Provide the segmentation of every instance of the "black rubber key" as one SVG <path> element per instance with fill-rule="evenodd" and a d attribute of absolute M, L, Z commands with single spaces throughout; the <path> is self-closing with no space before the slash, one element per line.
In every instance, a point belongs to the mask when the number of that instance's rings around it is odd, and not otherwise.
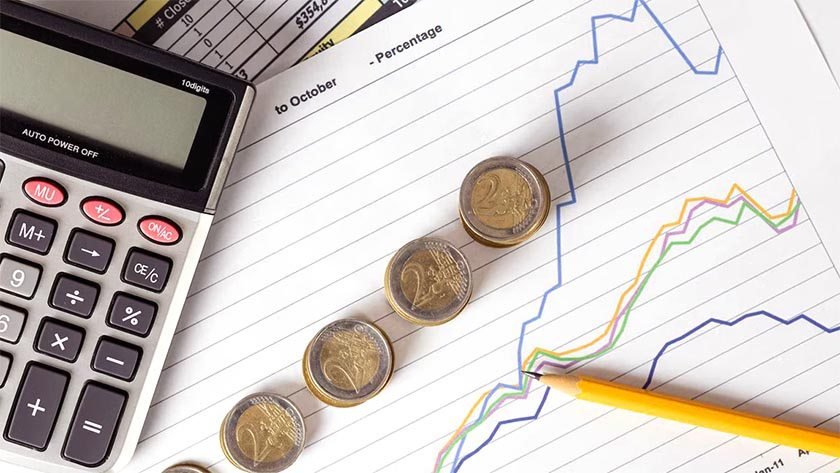
<path fill-rule="evenodd" d="M 106 337 L 102 337 L 99 342 L 92 363 L 93 370 L 127 381 L 131 381 L 134 377 L 141 358 L 141 350 L 135 346 Z"/>
<path fill-rule="evenodd" d="M 84 330 L 80 328 L 52 318 L 44 318 L 34 347 L 38 351 L 69 362 L 74 362 L 80 353 L 85 334 Z"/>
<path fill-rule="evenodd" d="M 67 373 L 33 362 L 27 369 L 21 383 L 5 434 L 7 440 L 41 451 L 45 450 L 49 441 L 64 395 L 69 378 Z"/>
<path fill-rule="evenodd" d="M 123 272 L 123 280 L 131 284 L 156 292 L 161 292 L 165 287 L 172 265 L 171 260 L 158 255 L 135 248 L 132 248 L 129 252 Z"/>
<path fill-rule="evenodd" d="M 14 216 L 9 226 L 7 237 L 8 242 L 16 246 L 41 254 L 47 254 L 52 244 L 56 232 L 57 226 L 55 221 L 24 211 L 17 211 Z"/>
<path fill-rule="evenodd" d="M 93 283 L 64 274 L 59 274 L 56 279 L 49 302 L 52 307 L 86 318 L 91 316 L 94 309 L 99 292 L 99 286 Z"/>
<path fill-rule="evenodd" d="M 143 337 L 147 336 L 151 330 L 156 315 L 157 307 L 154 303 L 125 293 L 117 293 L 114 297 L 112 304 L 109 310 L 107 323 L 112 326 Z"/>
<path fill-rule="evenodd" d="M 70 263 L 83 268 L 99 273 L 104 273 L 108 267 L 115 245 L 112 240 L 84 231 L 78 229 L 73 232 L 68 243 L 65 258 Z"/>
<path fill-rule="evenodd" d="M 68 460 L 89 467 L 95 467 L 105 462 L 108 457 L 127 398 L 125 393 L 97 383 L 89 382 L 83 390 L 62 452 L 63 457 Z"/>

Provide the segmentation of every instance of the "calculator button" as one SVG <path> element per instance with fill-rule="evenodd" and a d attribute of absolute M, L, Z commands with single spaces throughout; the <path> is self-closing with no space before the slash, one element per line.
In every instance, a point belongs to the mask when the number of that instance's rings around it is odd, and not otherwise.
<path fill-rule="evenodd" d="M 8 231 L 7 240 L 10 244 L 41 254 L 48 253 L 56 232 L 57 225 L 55 221 L 24 211 L 17 211 L 14 215 Z"/>
<path fill-rule="evenodd" d="M 82 203 L 81 208 L 84 215 L 93 222 L 101 225 L 110 226 L 114 226 L 120 224 L 124 219 L 124 213 L 121 207 L 111 200 L 100 197 L 93 197 L 85 199 Z"/>
<path fill-rule="evenodd" d="M 165 245 L 171 245 L 177 243 L 181 238 L 181 231 L 177 224 L 165 218 L 157 216 L 149 216 L 140 220 L 139 227 L 141 234 L 151 241 L 158 244 Z"/>
<path fill-rule="evenodd" d="M 54 319 L 44 319 L 41 326 L 35 347 L 37 351 L 44 353 L 69 362 L 74 362 L 78 356 L 85 336 L 84 331 L 80 328 L 64 323 Z"/>
<path fill-rule="evenodd" d="M 62 454 L 65 459 L 89 467 L 94 467 L 100 465 L 107 459 L 127 398 L 125 393 L 91 381 L 84 387 L 66 439 Z"/>
<path fill-rule="evenodd" d="M 0 340 L 12 343 L 17 343 L 24 326 L 27 315 L 26 311 L 15 307 L 0 303 Z"/>
<path fill-rule="evenodd" d="M 100 273 L 104 273 L 109 265 L 114 248 L 114 241 L 88 232 L 76 229 L 73 232 L 68 243 L 65 256 L 67 262 L 86 269 Z"/>
<path fill-rule="evenodd" d="M 156 313 L 157 308 L 155 304 L 149 301 L 129 295 L 125 293 L 117 293 L 114 297 L 112 304 L 109 310 L 107 321 L 109 325 L 134 334 L 145 337 L 150 332 Z"/>
<path fill-rule="evenodd" d="M 87 318 L 92 314 L 98 296 L 99 288 L 96 284 L 89 282 L 64 274 L 59 274 L 53 287 L 52 294 L 50 298 L 50 305 L 55 308 L 76 315 Z"/>
<path fill-rule="evenodd" d="M 37 265 L 13 258 L 7 255 L 2 255 L 0 258 L 0 289 L 7 292 L 29 299 L 33 296 L 37 288 L 41 273 L 41 268 Z"/>
<path fill-rule="evenodd" d="M 9 372 L 11 368 L 12 358 L 9 354 L 0 351 L 0 389 L 5 385 Z"/>
<path fill-rule="evenodd" d="M 33 178 L 26 180 L 23 186 L 24 193 L 33 201 L 41 205 L 49 207 L 56 207 L 62 205 L 66 200 L 67 196 L 65 190 L 58 184 L 48 179 L 42 178 Z"/>
<path fill-rule="evenodd" d="M 134 378 L 141 355 L 141 350 L 134 346 L 106 337 L 100 338 L 92 363 L 92 370 L 103 373 L 126 381 L 130 381 Z"/>
<path fill-rule="evenodd" d="M 5 434 L 7 440 L 38 450 L 43 451 L 47 445 L 54 427 L 55 421 L 62 402 L 69 377 L 67 373 L 36 363 L 31 363 L 27 368 L 20 386 Z"/>
<path fill-rule="evenodd" d="M 134 248 L 130 250 L 123 273 L 123 279 L 127 282 L 134 285 L 157 292 L 161 292 L 167 281 L 171 267 L 171 261 L 163 257 Z"/>

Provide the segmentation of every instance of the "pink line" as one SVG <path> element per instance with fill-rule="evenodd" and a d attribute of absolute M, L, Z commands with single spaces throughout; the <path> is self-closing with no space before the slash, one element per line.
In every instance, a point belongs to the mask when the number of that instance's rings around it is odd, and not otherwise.
<path fill-rule="evenodd" d="M 681 228 L 672 230 L 666 233 L 661 247 L 660 254 L 666 250 L 670 239 L 676 236 L 685 234 L 697 211 L 702 207 L 709 204 L 715 207 L 728 209 L 740 202 L 746 202 L 745 196 L 742 195 L 725 204 L 709 200 L 704 200 L 700 202 L 691 209 Z M 499 403 L 485 414 L 472 423 L 466 425 L 461 431 L 465 430 L 484 418 L 489 417 L 507 403 L 515 400 L 526 399 L 530 393 L 530 378 L 525 378 L 522 394 L 509 397 Z M 631 302 L 637 297 L 641 289 L 641 284 L 636 290 L 620 312 L 613 325 L 608 341 L 595 351 L 601 351 L 610 346 L 615 338 L 620 319 L 626 314 Z M 567 363 L 558 363 L 550 361 L 543 361 L 534 369 L 539 372 L 546 366 L 562 369 L 566 369 L 576 364 L 582 360 L 574 360 Z M 799 209 L 797 209 L 792 221 L 789 225 L 780 228 L 770 227 L 778 234 L 784 233 L 798 224 Z M 448 449 L 453 442 L 448 442 L 441 450 L 437 461 L 439 462 L 443 452 Z M 451 438 L 456 438 L 457 434 Z"/>

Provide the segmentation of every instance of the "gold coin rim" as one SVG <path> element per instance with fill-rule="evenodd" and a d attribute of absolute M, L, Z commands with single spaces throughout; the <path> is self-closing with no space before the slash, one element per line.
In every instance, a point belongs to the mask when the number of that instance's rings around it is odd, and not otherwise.
<path fill-rule="evenodd" d="M 316 333 L 307 345 L 302 361 L 302 370 L 305 383 L 310 392 L 319 400 L 333 407 L 344 408 L 353 407 L 361 404 L 371 399 L 380 393 L 389 383 L 393 375 L 395 363 L 395 357 L 392 342 L 385 332 L 377 326 L 371 322 L 351 317 L 337 320 L 326 325 Z M 336 323 L 345 320 L 351 320 L 367 326 L 380 335 L 385 341 L 388 357 L 390 361 L 389 365 L 389 369 L 385 377 L 379 386 L 373 391 L 367 395 L 359 398 L 350 400 L 340 399 L 332 396 L 317 383 L 316 383 L 309 367 L 310 354 L 314 343 L 325 330 Z"/>
<path fill-rule="evenodd" d="M 230 452 L 224 434 L 231 417 L 234 410 L 239 404 L 242 401 L 238 401 L 229 411 L 224 417 L 220 427 L 219 438 L 221 448 L 225 456 L 230 463 L 237 468 L 243 471 L 249 471 L 236 460 Z"/>
<path fill-rule="evenodd" d="M 208 469 L 192 463 L 180 463 L 169 466 L 162 473 L 171 473 L 178 469 L 186 469 L 194 473 L 211 473 Z"/>
<path fill-rule="evenodd" d="M 426 327 L 430 327 L 439 326 L 449 322 L 454 319 L 463 312 L 471 299 L 473 289 L 472 268 L 465 254 L 456 246 L 448 240 L 436 237 L 422 237 L 410 241 L 397 250 L 387 264 L 384 279 L 384 290 L 387 301 L 395 313 L 405 320 L 413 324 Z M 393 268 L 394 262 L 398 260 L 402 253 L 411 246 L 422 241 L 433 241 L 443 243 L 450 247 L 461 257 L 466 265 L 469 276 L 467 291 L 463 302 L 453 314 L 445 318 L 432 320 L 419 318 L 414 316 L 401 308 L 394 298 L 389 276 Z"/>
<path fill-rule="evenodd" d="M 485 246 L 497 248 L 504 248 L 518 245 L 528 240 L 540 229 L 547 219 L 551 209 L 550 193 L 548 184 L 541 172 L 532 165 L 519 159 L 506 157 L 492 157 L 478 163 L 471 169 L 463 180 L 459 196 L 459 215 L 462 225 L 467 233 L 477 242 Z M 467 198 L 466 191 L 466 183 L 472 177 L 483 167 L 487 166 L 491 162 L 508 164 L 512 163 L 525 169 L 535 180 L 542 199 L 543 204 L 539 210 L 538 216 L 530 226 L 515 237 L 509 238 L 496 238 L 482 231 L 468 216 L 463 209 Z M 495 168 L 491 166 L 484 171 Z"/>
<path fill-rule="evenodd" d="M 243 471 L 250 473 L 255 473 L 255 470 L 250 469 L 239 462 L 230 451 L 230 449 L 225 439 L 225 428 L 229 423 L 234 413 L 240 405 L 253 398 L 260 397 L 279 398 L 284 400 L 293 410 L 300 420 L 301 432 L 303 439 L 303 445 L 297 452 L 286 467 L 277 470 L 265 471 L 260 473 L 278 473 L 291 467 L 297 460 L 303 451 L 306 441 L 306 426 L 305 419 L 298 407 L 291 400 L 284 396 L 274 393 L 264 391 L 251 394 L 244 397 L 235 403 L 225 416 L 220 426 L 219 437 L 220 445 L 224 455 L 233 466 Z"/>

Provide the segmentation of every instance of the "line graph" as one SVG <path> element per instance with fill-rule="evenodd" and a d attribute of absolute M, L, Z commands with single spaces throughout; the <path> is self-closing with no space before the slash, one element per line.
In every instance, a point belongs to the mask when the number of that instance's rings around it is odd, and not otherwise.
<path fill-rule="evenodd" d="M 554 90 L 555 109 L 559 132 L 559 138 L 569 191 L 569 199 L 556 205 L 556 218 L 557 282 L 544 293 L 536 316 L 523 322 L 520 329 L 517 351 L 517 367 L 525 366 L 522 354 L 524 340 L 528 327 L 541 318 L 549 295 L 562 286 L 562 209 L 577 202 L 577 195 L 571 170 L 570 161 L 566 140 L 560 93 L 573 86 L 580 70 L 585 65 L 598 65 L 600 56 L 598 47 L 597 22 L 604 20 L 613 20 L 631 23 L 635 20 L 640 7 L 647 13 L 690 69 L 695 75 L 716 75 L 720 69 L 723 50 L 719 47 L 713 68 L 708 70 L 698 69 L 666 27 L 644 0 L 634 0 L 631 10 L 629 15 L 604 14 L 591 17 L 590 21 L 592 45 L 592 58 L 582 59 L 576 62 L 568 81 Z M 500 383 L 487 393 L 482 395 L 467 415 L 461 425 L 455 431 L 455 435 L 437 457 L 435 471 L 440 471 L 447 454 L 451 449 L 452 443 L 462 430 L 478 404 L 483 402 L 479 416 L 479 420 L 487 415 L 488 402 L 499 389 L 510 389 L 527 392 L 527 381 L 523 380 L 523 376 L 519 372 L 517 385 L 513 385 Z M 458 459 L 466 437 L 461 436 L 453 464 L 453 471 L 457 471 Z M 615 320 L 621 315 L 617 313 L 604 335 L 613 328 Z M 625 296 L 630 290 L 629 287 L 619 302 L 618 312 Z M 532 352 L 528 357 L 536 359 L 537 354 Z M 603 336 L 591 342 L 590 346 L 601 340 Z M 683 213 L 689 203 L 688 200 L 683 207 Z M 795 194 L 791 195 L 791 204 L 795 199 Z M 653 245 L 653 241 L 645 257 L 649 254 Z M 643 263 L 637 275 L 638 280 L 642 269 Z"/>
<path fill-rule="evenodd" d="M 518 366 L 530 371 L 539 358 L 544 357 L 556 360 L 571 360 L 565 364 L 546 361 L 541 362 L 535 370 L 541 370 L 545 365 L 566 368 L 582 360 L 599 356 L 612 349 L 623 331 L 628 319 L 625 317 L 616 336 L 618 320 L 632 308 L 654 271 L 670 249 L 669 240 L 688 231 L 688 225 L 695 211 L 708 203 L 713 203 L 720 207 L 729 208 L 740 202 L 742 206 L 735 221 L 729 221 L 716 217 L 702 224 L 689 240 L 675 244 L 690 244 L 702 229 L 716 221 L 737 226 L 745 210 L 751 207 L 744 202 L 752 199 L 742 191 L 741 196 L 730 201 L 734 190 L 741 190 L 736 183 L 726 198 L 715 202 L 705 199 L 689 211 L 684 227 L 679 231 L 666 233 L 662 243 L 661 255 L 642 282 L 638 284 L 647 260 L 659 236 L 674 223 L 663 225 L 652 240 L 637 271 L 635 280 L 620 297 L 616 307 L 616 312 L 604 332 L 598 337 L 583 345 L 559 352 L 536 348 L 523 360 L 522 349 L 528 326 L 542 318 L 548 295 L 563 285 L 562 268 L 561 208 L 577 203 L 577 196 L 569 164 L 569 156 L 566 145 L 560 92 L 574 85 L 578 73 L 583 65 L 598 64 L 597 21 L 607 19 L 633 23 L 640 8 L 644 9 L 693 73 L 697 75 L 714 75 L 718 73 L 723 52 L 720 47 L 712 70 L 699 70 L 644 0 L 635 0 L 630 15 L 597 15 L 590 18 L 593 55 L 591 59 L 577 61 L 568 82 L 557 88 L 554 92 L 560 142 L 570 193 L 570 199 L 557 205 L 556 245 L 557 249 L 557 284 L 548 289 L 543 296 L 536 316 L 527 320 L 521 325 L 517 350 Z M 497 423 L 486 440 L 462 458 L 461 454 L 468 434 L 507 402 L 528 397 L 530 385 L 519 373 L 518 386 L 500 383 L 480 396 L 437 457 L 435 471 L 439 473 L 457 441 L 451 472 L 457 472 L 466 460 L 474 456 L 489 443 L 501 427 L 507 424 L 537 419 L 549 394 L 547 390 L 533 415 L 503 420 Z M 774 226 L 770 220 L 752 208 L 755 214 L 761 217 L 779 233 L 796 225 L 799 203 L 793 208 L 796 197 L 794 190 L 791 194 L 786 221 L 792 217 L 794 222 L 786 228 L 780 228 L 781 222 Z M 609 334 L 609 339 L 606 345 L 585 356 L 562 358 L 567 354 L 593 346 Z M 502 389 L 514 390 L 491 402 L 495 394 Z M 476 420 L 472 424 L 466 425 L 480 403 L 481 407 Z M 686 201 L 677 224 L 682 220 L 685 210 L 690 202 Z M 764 312 L 745 314 L 740 321 Z M 702 326 L 714 323 L 720 319 L 711 319 Z M 653 377 L 654 363 L 649 376 Z M 623 305 L 629 294 L 629 303 Z"/>
<path fill-rule="evenodd" d="M 661 358 L 671 346 L 689 338 L 703 328 L 710 325 L 719 325 L 727 327 L 732 327 L 746 320 L 764 317 L 786 326 L 802 321 L 815 327 L 828 334 L 840 332 L 840 325 L 829 328 L 803 313 L 787 320 L 765 310 L 760 310 L 744 314 L 730 321 L 714 318 L 710 318 L 681 335 L 665 343 L 655 356 L 650 368 L 645 382 L 642 388 L 646 389 L 650 386 Z M 500 429 L 505 425 L 535 420 L 541 415 L 551 388 L 545 387 L 543 395 L 533 415 L 503 420 L 497 423 L 486 439 L 477 447 L 462 457 L 457 463 L 453 465 L 454 471 L 458 471 L 468 459 L 476 455 L 494 439 Z"/>
<path fill-rule="evenodd" d="M 607 327 L 611 335 L 608 343 L 589 355 L 570 357 L 552 356 L 550 351 L 539 351 L 555 361 L 567 361 L 567 363 L 558 363 L 544 360 L 535 367 L 538 356 L 529 357 L 530 361 L 524 369 L 530 370 L 535 369 L 539 371 L 548 366 L 562 369 L 566 369 L 581 361 L 599 356 L 613 348 L 623 332 L 632 308 L 655 271 L 663 262 L 673 247 L 691 245 L 705 229 L 714 223 L 720 223 L 735 226 L 742 222 L 744 214 L 748 211 L 760 218 L 779 235 L 797 225 L 800 205 L 798 201 L 794 204 L 795 194 L 792 194 L 787 213 L 781 215 L 781 219 L 775 222 L 770 219 L 760 210 L 751 204 L 744 194 L 725 203 L 716 202 L 712 199 L 703 201 L 693 207 L 689 212 L 681 228 L 665 233 L 662 243 L 663 250 L 628 303 L 618 314 L 625 316 L 620 326 L 614 323 Z M 522 387 L 511 393 L 507 393 L 488 406 L 489 395 L 482 397 L 479 401 L 484 400 L 484 406 L 478 420 L 466 428 L 459 427 L 447 446 L 450 451 L 455 441 L 459 441 L 462 446 L 468 433 L 496 411 L 506 402 L 527 397 L 532 383 L 526 379 Z M 702 223 L 688 239 L 680 241 L 669 241 L 673 236 L 685 234 L 697 211 L 706 205 L 722 208 L 730 208 L 738 203 L 742 203 L 734 220 L 713 216 Z M 457 461 L 453 461 L 453 471 L 457 471 L 467 456 Z M 649 247 L 653 247 L 658 238 L 654 238 Z M 480 447 L 470 453 L 474 454 L 484 447 Z M 501 421 L 501 425 L 514 422 Z M 446 458 L 445 453 L 441 458 L 442 463 Z M 516 422 L 530 419 L 524 418 Z"/>
<path fill-rule="evenodd" d="M 703 322 L 680 336 L 666 342 L 653 359 L 648 375 L 642 388 L 647 389 L 652 382 L 660 358 L 664 355 L 671 346 L 690 337 L 697 332 L 707 326 L 712 325 L 717 325 L 731 327 L 749 319 L 764 317 L 784 325 L 788 326 L 799 321 L 803 321 L 810 324 L 826 333 L 830 334 L 840 331 L 840 325 L 830 328 L 809 317 L 805 314 L 801 314 L 797 316 L 787 320 L 764 310 L 752 312 L 742 315 L 731 321 L 715 318 L 711 318 Z"/>
<path fill-rule="evenodd" d="M 641 386 L 660 347 L 711 317 L 727 321 L 759 308 L 786 318 L 802 313 L 830 328 L 840 323 L 840 281 L 821 241 L 821 219 L 812 215 L 810 187 L 795 179 L 775 133 L 766 132 L 750 98 L 760 96 L 739 64 L 739 51 L 721 22 L 703 15 L 707 0 L 645 0 L 690 60 L 689 65 L 638 2 L 634 22 L 596 19 L 597 39 L 592 40 L 592 17 L 607 12 L 630 18 L 635 0 L 429 0 L 428 5 L 394 17 L 395 25 L 442 24 L 446 34 L 381 67 L 366 68 L 372 50 L 400 41 L 405 29 L 374 28 L 341 46 L 342 61 L 329 61 L 336 51 L 326 51 L 314 69 L 298 68 L 260 85 L 261 104 L 274 103 L 325 74 L 339 78 L 338 95 L 301 105 L 302 120 L 257 107 L 257 116 L 272 127 L 255 131 L 254 137 L 283 128 L 237 157 L 245 174 L 288 154 L 286 159 L 253 175 L 226 205 L 231 221 L 215 230 L 214 246 L 225 249 L 201 272 L 218 287 L 188 300 L 187 320 L 208 320 L 183 330 L 163 374 L 131 473 L 152 473 L 186 460 L 208 464 L 214 472 L 234 472 L 217 445 L 218 421 L 239 398 L 256 391 L 278 392 L 297 404 L 307 423 L 306 450 L 293 467 L 303 472 L 425 472 L 450 437 L 441 473 L 476 471 L 665 471 L 686 462 L 685 470 L 722 471 L 748 461 L 733 473 L 761 470 L 764 460 L 750 460 L 769 447 L 739 439 L 718 449 L 714 433 L 700 429 L 673 440 L 681 427 L 617 411 L 602 418 L 598 406 L 567 402 L 535 385 L 519 387 L 517 372 L 535 346 L 556 353 L 607 333 L 590 348 L 557 357 L 539 354 L 535 363 L 569 364 L 571 370 Z M 800 320 L 789 328 L 764 317 L 732 328 L 709 325 L 669 348 L 658 363 L 651 388 L 722 403 L 746 401 L 750 410 L 792 409 L 790 419 L 821 420 L 837 413 L 839 355 L 819 367 L 816 362 L 837 354 L 837 339 Z M 562 236 L 556 234 L 557 215 L 531 239 L 516 248 L 494 249 L 475 244 L 458 221 L 457 190 L 470 167 L 490 156 L 519 156 L 548 175 L 554 212 L 561 203 Z M 360 317 L 377 324 L 393 341 L 396 365 L 393 382 L 374 400 L 351 410 L 335 410 L 313 398 L 300 377 L 300 355 L 321 324 L 345 317 Z M 391 250 L 423 233 L 444 238 L 461 248 L 472 265 L 477 289 L 463 315 L 439 330 L 418 329 L 392 313 L 380 287 Z M 825 461 L 817 456 L 797 461 L 787 449 L 778 449 L 789 471 L 809 471 Z M 571 170 L 562 168 L 557 102 Z M 274 225 L 242 244 L 240 238 L 290 214 L 284 225 Z M 570 78 L 578 60 L 594 62 L 597 47 L 597 65 L 580 63 L 573 85 L 552 96 Z M 755 24 L 774 11 L 769 4 L 755 12 Z M 536 316 L 542 304 L 541 318 L 527 326 L 519 349 L 523 322 Z M 501 421 L 494 438 L 465 460 Z M 788 383 L 780 370 L 789 375 L 811 370 Z M 772 76 L 762 86 L 785 87 Z M 545 291 L 562 283 L 542 305 Z M 453 430 L 476 404 L 454 437 Z M 784 57 L 805 54 L 799 47 Z M 837 417 L 825 428 L 837 430 Z"/>
<path fill-rule="evenodd" d="M 458 471 L 467 460 L 476 455 L 492 441 L 500 429 L 505 425 L 536 420 L 542 412 L 550 392 L 550 388 L 545 387 L 543 395 L 533 415 L 529 416 L 506 419 L 498 422 L 485 440 L 477 447 L 453 463 L 453 471 Z"/>

